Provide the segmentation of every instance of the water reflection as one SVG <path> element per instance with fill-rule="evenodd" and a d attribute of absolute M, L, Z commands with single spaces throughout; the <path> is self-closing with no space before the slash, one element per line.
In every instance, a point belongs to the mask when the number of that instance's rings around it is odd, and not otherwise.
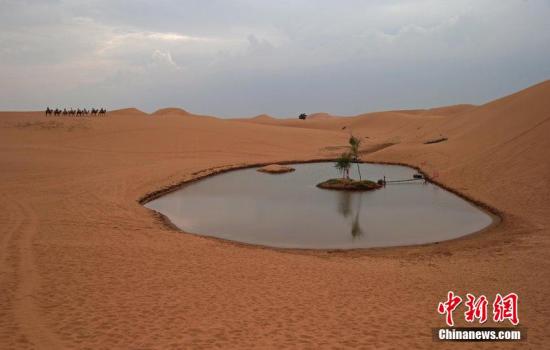
<path fill-rule="evenodd" d="M 355 198 L 355 212 L 352 219 L 349 221 L 350 233 L 352 238 L 355 239 L 363 236 L 363 230 L 360 223 L 360 218 L 362 202 L 362 198 L 363 192 L 338 191 L 338 211 L 343 217 L 347 219 L 352 213 L 352 203 Z"/>
<path fill-rule="evenodd" d="M 348 217 L 351 212 L 351 205 L 352 193 L 348 191 L 338 191 L 338 212 L 344 216 L 346 218 Z"/>
<path fill-rule="evenodd" d="M 363 202 L 361 196 L 362 198 L 363 193 L 359 193 L 358 196 L 356 213 L 352 223 L 351 234 L 354 239 L 363 236 L 363 231 L 360 225 L 360 218 L 362 202 Z"/>

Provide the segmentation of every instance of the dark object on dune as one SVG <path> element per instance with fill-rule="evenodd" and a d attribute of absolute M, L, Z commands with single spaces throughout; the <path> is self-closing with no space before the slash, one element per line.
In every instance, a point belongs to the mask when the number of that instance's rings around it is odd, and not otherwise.
<path fill-rule="evenodd" d="M 345 130 L 346 128 L 346 126 L 344 126 L 343 125 L 342 130 Z"/>
<path fill-rule="evenodd" d="M 302 112 L 299 116 L 300 121 L 301 120 L 305 120 L 307 118 L 307 114 L 303 113 Z"/>
<path fill-rule="evenodd" d="M 429 140 L 423 143 L 426 144 L 433 144 L 443 142 L 448 140 L 448 138 L 444 137 L 439 138 L 430 140 Z"/>
<path fill-rule="evenodd" d="M 422 174 L 418 173 L 416 174 L 414 174 L 413 177 L 415 179 L 423 179 L 424 177 Z"/>
<path fill-rule="evenodd" d="M 382 187 L 381 185 L 369 180 L 363 180 L 359 181 L 350 179 L 339 178 L 341 179 L 330 179 L 321 183 L 317 184 L 317 187 L 324 189 L 338 190 L 353 191 L 365 191 L 374 190 Z"/>

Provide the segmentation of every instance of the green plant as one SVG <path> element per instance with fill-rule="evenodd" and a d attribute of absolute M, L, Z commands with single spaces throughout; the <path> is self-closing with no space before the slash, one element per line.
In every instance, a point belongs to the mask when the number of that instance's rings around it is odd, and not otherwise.
<path fill-rule="evenodd" d="M 351 135 L 350 139 L 349 140 L 350 148 L 350 152 L 353 156 L 353 160 L 357 166 L 357 168 L 359 176 L 360 182 L 362 179 L 359 163 L 358 161 L 359 155 L 359 149 L 361 144 L 361 140 Z"/>
<path fill-rule="evenodd" d="M 341 154 L 339 158 L 336 159 L 336 163 L 335 166 L 342 175 L 342 178 L 347 179 L 349 179 L 349 170 L 351 166 L 352 162 L 352 154 L 348 152 Z"/>

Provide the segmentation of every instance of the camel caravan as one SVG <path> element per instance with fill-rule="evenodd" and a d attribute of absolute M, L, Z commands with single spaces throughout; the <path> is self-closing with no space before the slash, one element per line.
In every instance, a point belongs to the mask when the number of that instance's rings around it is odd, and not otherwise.
<path fill-rule="evenodd" d="M 78 117 L 83 116 L 102 116 L 106 115 L 107 111 L 105 108 L 96 109 L 95 107 L 90 110 L 84 109 L 72 109 L 72 108 L 68 110 L 65 108 L 62 110 L 58 108 L 54 109 L 47 108 L 45 111 L 46 116 L 74 116 Z"/>

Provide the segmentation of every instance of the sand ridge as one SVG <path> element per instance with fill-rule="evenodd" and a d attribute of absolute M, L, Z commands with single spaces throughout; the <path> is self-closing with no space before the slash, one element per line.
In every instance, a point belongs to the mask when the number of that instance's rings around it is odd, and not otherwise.
<path fill-rule="evenodd" d="M 37 112 L 0 112 L 0 223 L 0 348 L 36 349 L 220 348 L 479 348 L 479 343 L 433 344 L 430 328 L 444 325 L 435 308 L 447 291 L 491 295 L 513 291 L 520 295 L 520 324 L 528 328 L 529 342 L 518 344 L 498 344 L 500 348 L 543 348 L 549 337 L 550 232 L 548 215 L 550 168 L 548 157 L 550 126 L 550 80 L 485 105 L 411 112 L 404 111 L 373 113 L 352 117 L 316 118 L 309 120 L 271 120 L 267 123 L 199 116 L 171 111 L 159 117 L 132 109 L 115 111 L 102 118 L 47 118 Z M 137 202 L 148 193 L 229 167 L 335 157 L 345 146 L 351 132 L 364 140 L 363 160 L 403 163 L 416 166 L 445 185 L 501 211 L 504 221 L 487 231 L 458 240 L 423 246 L 349 252 L 287 252 L 237 245 L 176 232 L 165 225 L 158 216 Z M 423 142 L 440 134 L 449 138 L 446 142 L 428 145 Z"/>

